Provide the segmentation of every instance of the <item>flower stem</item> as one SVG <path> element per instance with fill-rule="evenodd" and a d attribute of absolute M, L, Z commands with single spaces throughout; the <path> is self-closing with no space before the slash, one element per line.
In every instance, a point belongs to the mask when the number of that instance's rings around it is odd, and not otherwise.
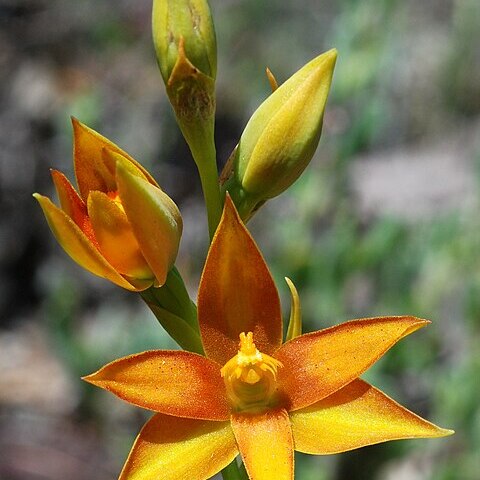
<path fill-rule="evenodd" d="M 210 240 L 212 240 L 214 234 L 219 223 L 222 211 L 222 199 L 219 186 L 217 165 L 216 162 L 216 152 L 214 143 L 212 137 L 212 141 L 207 143 L 200 151 L 192 151 L 198 168 L 207 211 L 208 224 Z"/>
<path fill-rule="evenodd" d="M 173 267 L 168 274 L 166 282 L 163 286 L 158 288 L 152 287 L 140 293 L 142 297 L 166 331 L 183 349 L 201 354 L 203 354 L 203 348 L 200 336 L 196 307 L 190 298 L 182 278 L 176 267 Z"/>
<path fill-rule="evenodd" d="M 239 467 L 235 458 L 230 464 L 221 471 L 222 476 L 224 480 L 248 480 L 248 476 L 243 468 Z"/>
<path fill-rule="evenodd" d="M 206 206 L 210 239 L 212 239 L 218 225 L 223 208 L 223 198 L 220 191 L 219 180 L 216 157 L 216 150 L 214 136 L 214 125 L 215 121 L 214 110 L 205 118 L 196 118 L 190 119 L 177 116 L 177 122 L 191 151 L 194 160 L 197 166 L 200 178 Z"/>

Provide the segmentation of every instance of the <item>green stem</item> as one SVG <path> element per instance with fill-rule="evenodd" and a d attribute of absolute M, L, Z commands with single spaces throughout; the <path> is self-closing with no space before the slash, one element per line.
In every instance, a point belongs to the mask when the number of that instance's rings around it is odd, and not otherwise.
<path fill-rule="evenodd" d="M 248 480 L 248 477 L 244 469 L 241 469 L 238 465 L 235 458 L 230 464 L 221 471 L 222 476 L 224 480 Z"/>
<path fill-rule="evenodd" d="M 223 208 L 223 200 L 219 185 L 219 178 L 216 159 L 216 151 L 214 137 L 214 112 L 207 118 L 195 118 L 192 122 L 177 115 L 177 122 L 189 147 L 198 169 L 199 174 L 206 206 L 210 239 L 212 239 L 220 220 Z"/>
<path fill-rule="evenodd" d="M 194 75 L 188 61 L 177 63 L 166 85 L 168 95 L 176 116 L 177 123 L 190 149 L 199 172 L 206 205 L 210 239 L 212 239 L 218 225 L 223 208 L 222 196 L 219 188 L 214 135 L 215 121 L 215 79 L 195 69 Z"/>
<path fill-rule="evenodd" d="M 201 354 L 204 354 L 199 329 L 196 307 L 190 298 L 182 278 L 177 269 L 174 266 L 168 274 L 166 282 L 163 286 L 158 288 L 152 287 L 140 293 L 142 297 L 154 314 L 160 323 L 167 332 L 183 349 Z"/>
<path fill-rule="evenodd" d="M 216 162 L 216 155 L 215 146 L 212 139 L 201 151 L 193 152 L 198 169 L 205 201 L 207 212 L 210 239 L 211 241 L 219 223 L 222 211 L 222 199 L 219 184 L 218 172 Z"/>

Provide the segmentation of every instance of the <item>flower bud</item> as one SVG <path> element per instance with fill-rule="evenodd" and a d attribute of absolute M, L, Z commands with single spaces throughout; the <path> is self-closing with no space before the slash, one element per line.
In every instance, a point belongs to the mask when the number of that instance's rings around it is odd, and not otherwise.
<path fill-rule="evenodd" d="M 207 0 L 154 0 L 153 5 L 152 23 L 153 29 L 153 38 L 161 73 L 165 83 L 167 84 L 178 60 L 180 41 L 183 37 L 185 55 L 191 64 L 206 76 L 215 79 L 217 63 L 216 52 L 216 42 L 213 24 Z"/>
<path fill-rule="evenodd" d="M 332 49 L 312 60 L 276 89 L 260 106 L 251 117 L 236 148 L 232 154 L 222 174 L 223 191 L 229 191 L 243 220 L 248 220 L 265 201 L 278 195 L 294 183 L 309 163 L 317 147 L 321 133 L 324 111 L 330 87 L 337 54 L 336 50 Z"/>
<path fill-rule="evenodd" d="M 166 91 L 176 116 L 177 122 L 191 150 L 199 169 L 203 169 L 205 152 L 214 152 L 215 89 L 216 65 L 216 39 L 210 9 L 206 0 L 154 0 L 152 25 L 153 29 L 153 36 L 159 67 L 166 86 Z"/>
<path fill-rule="evenodd" d="M 147 171 L 125 152 L 100 134 L 73 119 L 74 139 L 74 165 L 80 194 L 76 191 L 67 178 L 59 171 L 52 171 L 52 176 L 59 197 L 61 208 L 53 204 L 49 198 L 38 194 L 34 194 L 43 210 L 52 232 L 65 251 L 80 265 L 91 272 L 129 290 L 144 290 L 152 285 L 159 286 L 164 285 L 168 273 L 175 263 L 182 229 L 182 219 L 174 202 L 165 194 Z"/>

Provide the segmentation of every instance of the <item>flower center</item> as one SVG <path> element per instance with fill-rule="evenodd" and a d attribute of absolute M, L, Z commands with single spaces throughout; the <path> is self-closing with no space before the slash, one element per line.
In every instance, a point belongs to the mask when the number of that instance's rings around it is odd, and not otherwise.
<path fill-rule="evenodd" d="M 261 412 L 271 406 L 275 401 L 276 384 L 277 370 L 283 366 L 279 361 L 267 355 L 260 352 L 256 347 L 253 341 L 253 333 L 249 331 L 246 335 L 243 331 L 240 335 L 239 352 L 225 364 L 221 370 L 221 374 L 225 383 L 228 396 L 232 406 L 237 411 Z"/>

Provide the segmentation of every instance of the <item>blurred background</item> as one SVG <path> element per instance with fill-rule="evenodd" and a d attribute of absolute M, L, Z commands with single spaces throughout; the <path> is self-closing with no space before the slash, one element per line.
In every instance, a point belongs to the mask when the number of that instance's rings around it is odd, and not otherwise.
<path fill-rule="evenodd" d="M 275 276 L 286 316 L 289 310 L 289 296 L 283 277 L 287 275 L 297 284 L 303 304 L 306 332 L 363 316 L 409 314 L 431 319 L 433 324 L 399 344 L 364 377 L 416 412 L 441 425 L 456 430 L 456 435 L 445 439 L 393 442 L 327 458 L 297 455 L 296 472 L 300 480 L 478 480 L 480 468 L 480 70 L 480 2 L 476 0 L 283 0 L 211 0 L 219 48 L 217 138 L 219 166 L 225 162 L 253 111 L 270 92 L 264 69 L 268 65 L 280 82 L 317 54 L 335 46 L 340 52 L 320 147 L 306 173 L 288 192 L 267 204 L 249 225 Z M 148 414 L 80 381 L 79 377 L 122 355 L 152 348 L 174 347 L 139 298 L 79 269 L 55 242 L 31 193 L 35 191 L 54 196 L 48 168 L 60 169 L 73 179 L 70 114 L 103 133 L 143 163 L 181 207 L 185 226 L 178 266 L 194 295 L 208 244 L 200 186 L 189 152 L 176 127 L 156 65 L 150 34 L 150 0 L 0 0 L 0 480 L 116 479 L 133 440 Z"/>

